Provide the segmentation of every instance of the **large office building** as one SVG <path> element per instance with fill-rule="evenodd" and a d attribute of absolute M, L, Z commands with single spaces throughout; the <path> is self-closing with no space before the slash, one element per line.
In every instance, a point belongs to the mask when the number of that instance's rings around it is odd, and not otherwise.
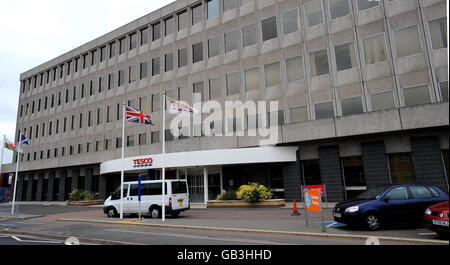
<path fill-rule="evenodd" d="M 20 129 L 31 140 L 32 147 L 22 147 L 26 151 L 20 158 L 17 201 L 63 201 L 74 188 L 91 190 L 104 199 L 120 185 L 122 138 L 122 102 L 151 115 L 154 126 L 127 123 L 125 145 L 125 180 L 136 180 L 139 173 L 146 179 L 161 178 L 162 152 L 162 133 L 166 135 L 166 178 L 188 179 L 192 203 L 201 203 L 215 199 L 221 192 L 234 190 L 249 182 L 257 182 L 269 186 L 277 198 L 285 198 L 288 202 L 300 198 L 300 186 L 304 184 L 326 184 L 327 201 L 338 201 L 353 197 L 371 186 L 400 183 L 432 184 L 448 191 L 449 156 L 448 54 L 446 0 L 179 0 L 22 74 L 18 109 L 16 143 Z M 162 129 L 163 90 L 172 98 L 193 104 L 193 93 L 200 93 L 203 101 L 277 101 L 278 109 L 270 111 L 278 116 L 278 145 L 267 147 L 259 146 L 261 136 L 197 136 L 185 131 L 179 138 Z M 16 171 L 14 163 L 3 167 L 9 173 Z M 174 118 L 167 113 L 167 125 Z"/>

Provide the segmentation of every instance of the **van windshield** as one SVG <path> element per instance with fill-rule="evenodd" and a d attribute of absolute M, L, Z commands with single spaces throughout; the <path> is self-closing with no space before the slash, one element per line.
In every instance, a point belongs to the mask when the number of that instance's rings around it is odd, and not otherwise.
<path fill-rule="evenodd" d="M 172 194 L 186 194 L 187 192 L 187 186 L 185 181 L 175 181 L 177 182 L 172 182 Z"/>

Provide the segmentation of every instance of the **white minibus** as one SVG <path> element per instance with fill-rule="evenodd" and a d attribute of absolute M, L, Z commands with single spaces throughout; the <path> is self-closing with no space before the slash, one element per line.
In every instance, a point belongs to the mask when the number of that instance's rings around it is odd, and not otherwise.
<path fill-rule="evenodd" d="M 155 219 L 160 218 L 162 213 L 162 180 L 157 180 L 153 181 L 141 181 L 141 201 L 139 204 L 138 193 L 138 182 L 128 182 L 124 183 L 123 194 L 123 214 L 138 214 L 139 210 L 143 214 L 148 214 Z M 189 195 L 187 181 L 185 180 L 165 180 L 165 212 L 173 217 L 177 217 L 182 212 L 190 209 Z M 119 216 L 120 210 L 120 185 L 104 203 L 104 212 L 110 218 Z"/>

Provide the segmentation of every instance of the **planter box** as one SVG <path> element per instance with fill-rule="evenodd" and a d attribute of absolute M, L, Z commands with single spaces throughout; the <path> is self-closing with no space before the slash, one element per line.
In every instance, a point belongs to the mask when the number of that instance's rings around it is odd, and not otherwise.
<path fill-rule="evenodd" d="M 260 207 L 264 208 L 280 208 L 285 206 L 285 200 L 283 199 L 279 199 L 275 200 L 269 200 L 260 202 L 252 203 L 240 200 L 230 200 L 226 201 L 220 200 L 208 201 L 207 204 L 207 208 L 256 208 Z"/>
<path fill-rule="evenodd" d="M 68 201 L 67 200 L 66 205 L 78 205 L 83 206 L 96 205 L 100 205 L 104 204 L 104 201 L 102 200 L 94 200 L 92 201 Z"/>

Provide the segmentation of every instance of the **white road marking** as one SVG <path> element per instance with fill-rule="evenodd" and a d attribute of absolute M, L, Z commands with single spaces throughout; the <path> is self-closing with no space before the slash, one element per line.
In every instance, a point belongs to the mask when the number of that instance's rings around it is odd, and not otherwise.
<path fill-rule="evenodd" d="M 325 227 L 330 227 L 338 223 L 336 222 L 334 222 L 330 224 Z"/>
<path fill-rule="evenodd" d="M 50 241 L 46 241 L 30 240 L 24 240 L 19 238 L 15 236 L 11 236 L 11 238 L 15 239 L 17 241 L 27 243 L 43 243 L 56 244 L 60 244 L 61 242 Z"/>
<path fill-rule="evenodd" d="M 419 233 L 417 234 L 423 236 L 426 235 L 438 235 L 436 233 L 432 232 L 430 233 Z"/>

